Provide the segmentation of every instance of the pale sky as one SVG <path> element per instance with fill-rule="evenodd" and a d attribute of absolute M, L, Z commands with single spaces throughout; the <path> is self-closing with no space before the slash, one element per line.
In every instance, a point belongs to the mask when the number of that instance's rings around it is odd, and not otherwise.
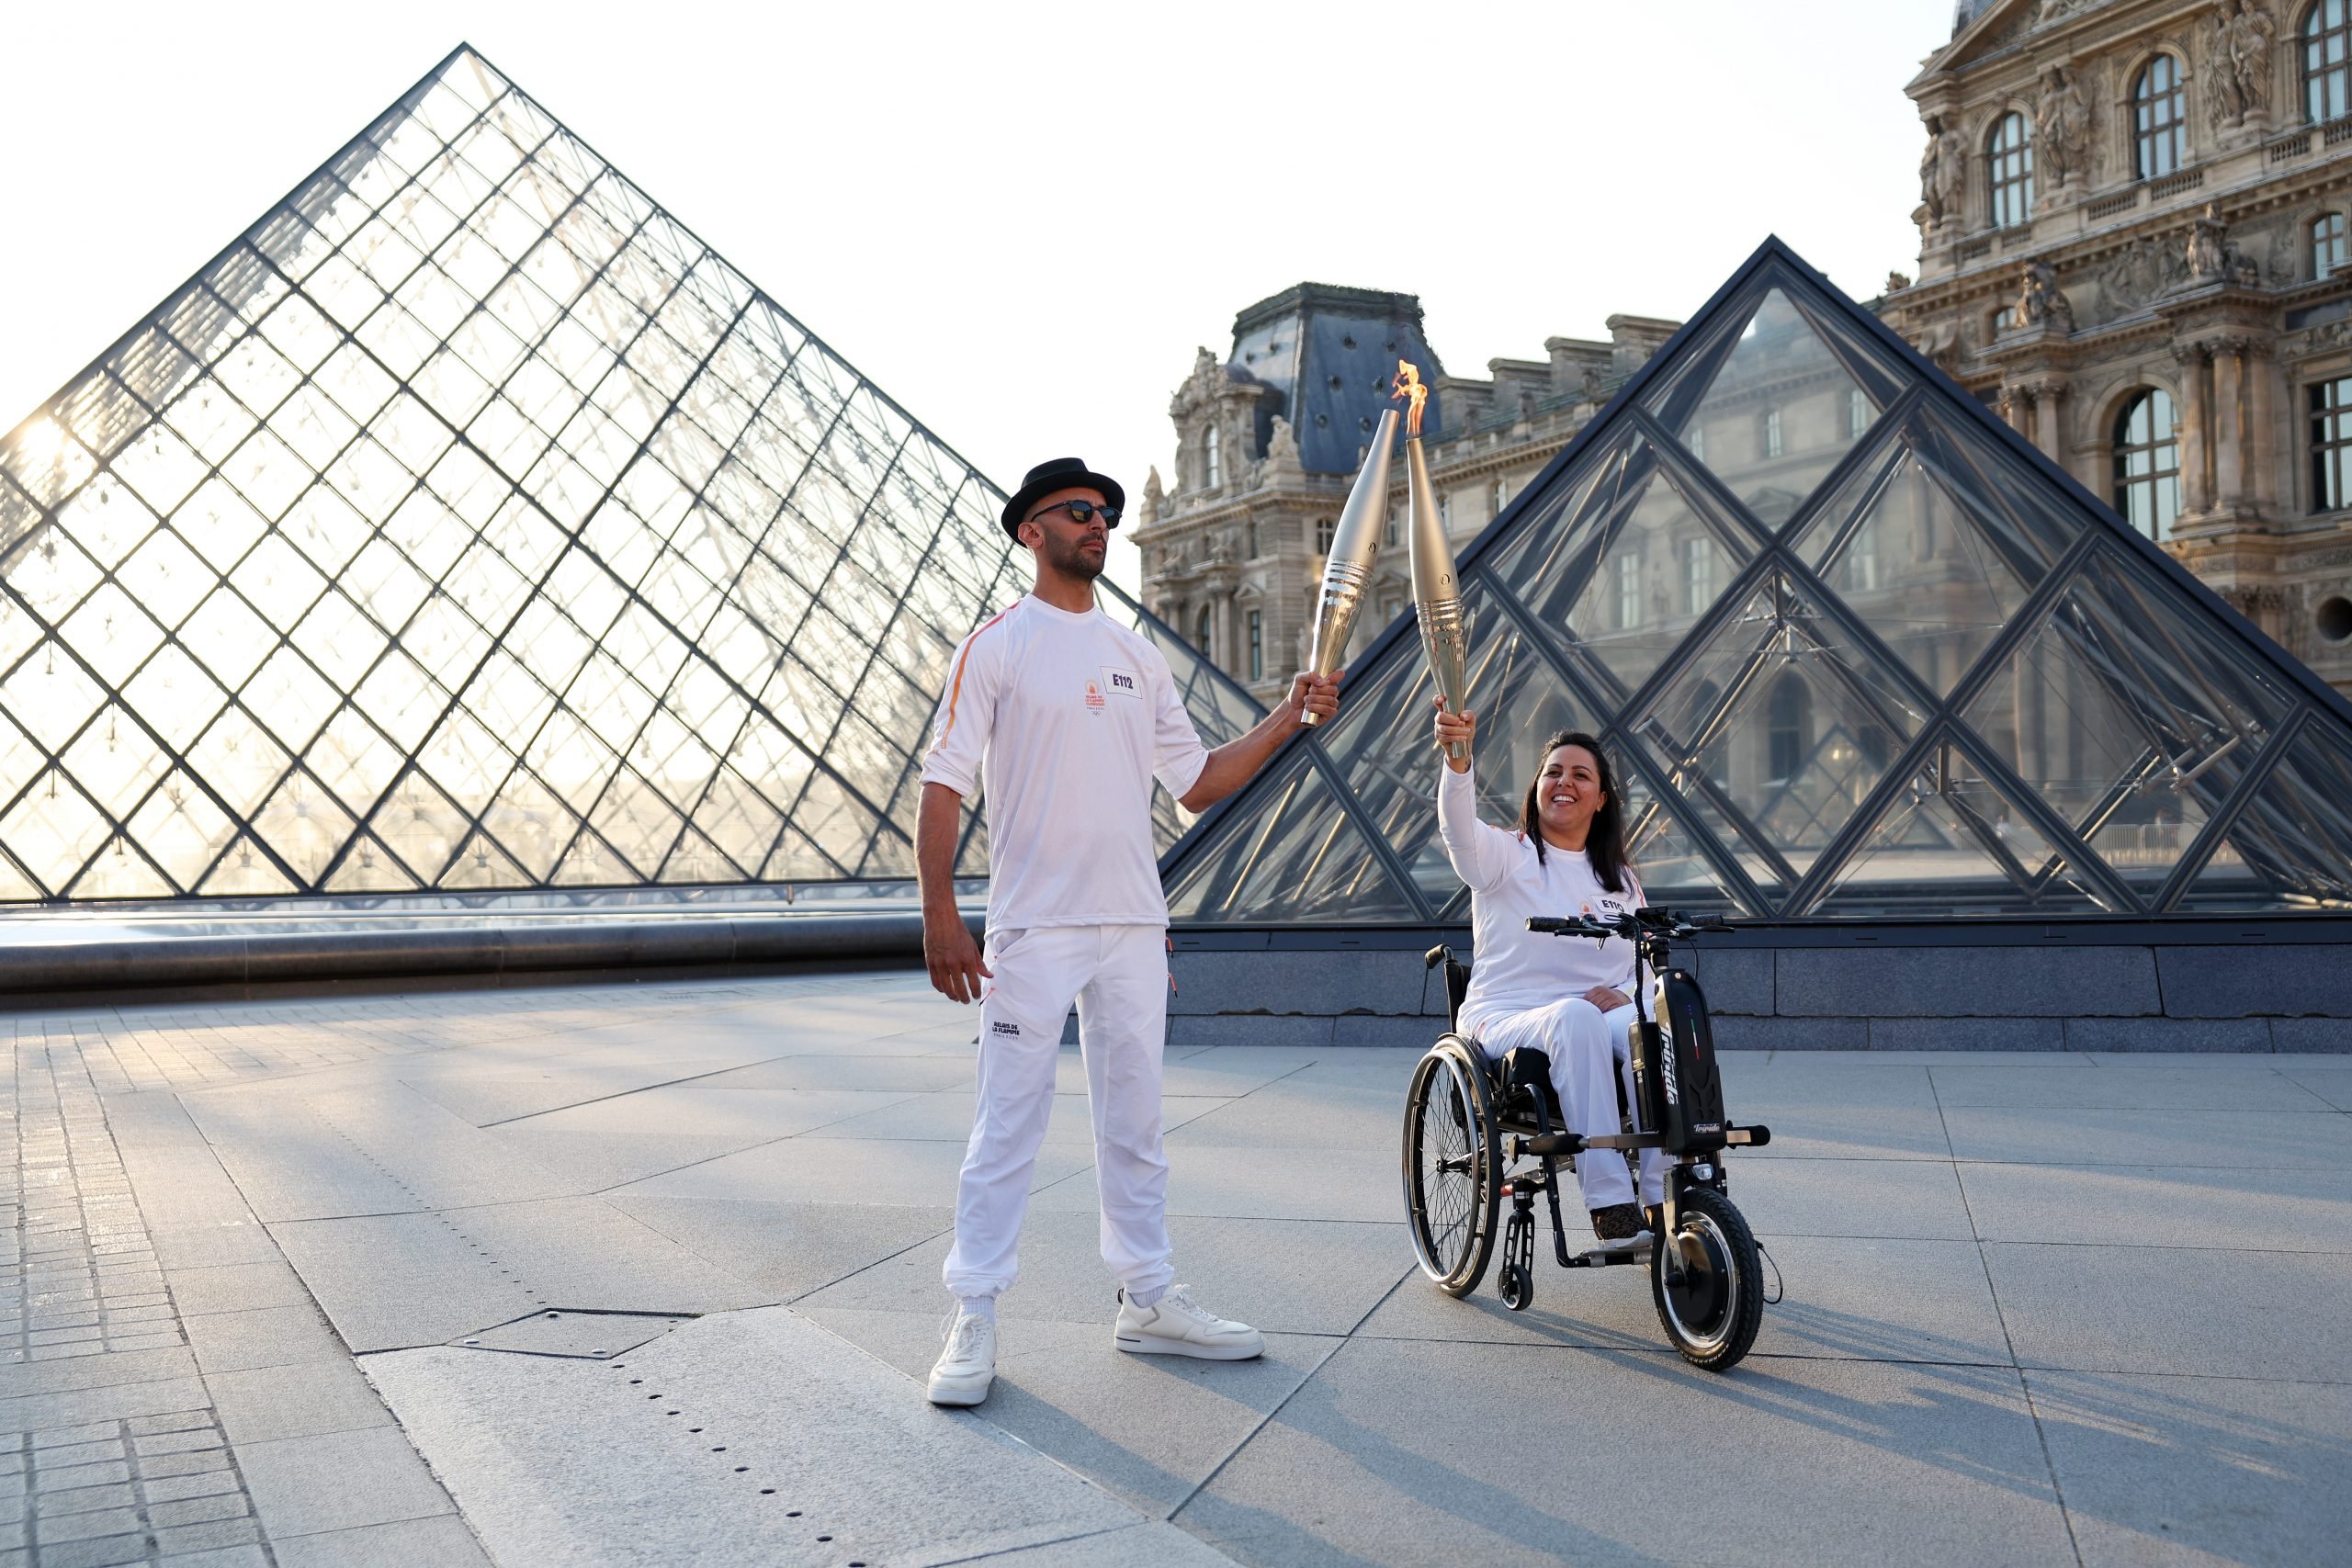
<path fill-rule="evenodd" d="M 1140 489 L 1148 464 L 1170 465 L 1169 399 L 1203 344 L 1224 355 L 1237 310 L 1302 279 L 1417 292 L 1448 371 L 1481 375 L 1489 357 L 1541 358 L 1546 335 L 1603 337 L 1611 312 L 1685 318 L 1767 233 L 1777 232 L 1857 299 L 1915 265 L 1918 120 L 1901 86 L 1949 33 L 1951 0 L 1555 0 L 1549 4 L 874 5 L 510 4 L 408 0 L 400 5 L 10 6 L 8 89 L 0 95 L 0 430 L 26 416 L 462 40 L 466 40 L 978 467 L 1009 488 L 1034 461 L 1075 453 Z M 1116 549 L 1114 574 L 1132 584 L 1136 558 Z"/>

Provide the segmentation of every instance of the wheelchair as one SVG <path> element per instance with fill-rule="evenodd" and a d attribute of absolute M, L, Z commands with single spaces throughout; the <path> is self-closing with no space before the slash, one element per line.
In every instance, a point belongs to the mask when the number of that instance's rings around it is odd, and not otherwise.
<path fill-rule="evenodd" d="M 1694 976 L 1666 966 L 1670 944 L 1729 924 L 1647 908 L 1613 917 L 1530 918 L 1529 931 L 1566 938 L 1629 938 L 1638 955 L 1630 1055 L 1634 1083 L 1632 1105 L 1620 1086 L 1621 1134 L 1586 1139 L 1567 1130 L 1552 1082 L 1548 1054 L 1524 1047 L 1490 1061 L 1476 1043 L 1456 1032 L 1471 970 L 1442 944 L 1424 955 L 1427 968 L 1445 967 L 1450 1030 L 1418 1061 L 1408 1084 L 1402 1142 L 1403 1183 L 1410 1233 L 1422 1271 L 1446 1293 L 1463 1298 L 1479 1287 L 1500 1230 L 1503 1259 L 1497 1284 L 1506 1306 L 1522 1312 L 1533 1302 L 1533 1204 L 1540 1194 L 1547 1202 L 1556 1262 L 1565 1269 L 1647 1263 L 1655 1308 L 1667 1336 L 1686 1360 L 1709 1371 L 1726 1371 L 1748 1353 L 1765 1304 L 1758 1243 L 1728 1195 L 1723 1158 L 1727 1149 L 1768 1145 L 1770 1129 L 1727 1122 L 1704 998 Z M 1579 1158 L 1623 1159 L 1645 1147 L 1669 1154 L 1658 1235 L 1640 1247 L 1571 1252 L 1558 1190 Z"/>

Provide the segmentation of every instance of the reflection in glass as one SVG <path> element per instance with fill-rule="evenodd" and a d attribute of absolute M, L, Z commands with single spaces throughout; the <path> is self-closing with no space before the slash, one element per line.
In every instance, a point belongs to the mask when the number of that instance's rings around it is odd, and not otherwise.
<path fill-rule="evenodd" d="M 1966 721 L 2016 775 L 2038 792 L 2122 880 L 2145 893 L 2161 886 L 2261 749 L 2285 707 L 2285 694 L 2268 679 L 2198 632 L 2174 599 L 2153 592 L 2142 568 L 2103 552 L 2087 561 L 2064 597 L 2017 648 L 1968 708 Z"/>
<path fill-rule="evenodd" d="M 1867 430 L 1855 412 L 1871 401 L 1849 369 L 1781 288 L 1768 290 L 1733 344 L 1702 399 L 1684 416 L 1674 431 L 1760 523 L 1775 529 L 1787 523 L 1830 469 Z"/>

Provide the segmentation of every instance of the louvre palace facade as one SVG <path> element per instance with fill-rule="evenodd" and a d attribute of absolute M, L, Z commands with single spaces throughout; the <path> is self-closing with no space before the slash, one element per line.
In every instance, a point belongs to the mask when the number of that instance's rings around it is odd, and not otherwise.
<path fill-rule="evenodd" d="M 2352 272 L 2344 267 L 2352 207 L 2352 6 L 2341 0 L 1982 0 L 1962 7 L 1955 34 L 1906 87 L 1924 122 L 1917 279 L 1890 279 L 1884 319 L 2028 437 L 2338 688 L 2352 690 L 2352 496 L 2345 486 L 2352 435 Z"/>

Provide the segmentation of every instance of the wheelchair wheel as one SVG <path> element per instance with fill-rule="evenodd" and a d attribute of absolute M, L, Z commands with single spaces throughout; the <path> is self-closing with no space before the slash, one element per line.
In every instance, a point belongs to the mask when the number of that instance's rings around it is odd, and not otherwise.
<path fill-rule="evenodd" d="M 1747 1355 L 1758 1330 L 1763 1302 L 1758 1247 L 1746 1220 L 1727 1199 L 1711 1190 L 1694 1187 L 1680 1199 L 1680 1230 L 1654 1246 L 1651 1265 L 1654 1304 L 1667 1335 L 1685 1359 L 1707 1371 L 1725 1371 Z M 1670 1282 L 1666 1269 L 1669 1248 L 1681 1264 L 1681 1279 Z"/>
<path fill-rule="evenodd" d="M 1532 1278 L 1526 1269 L 1516 1262 L 1505 1262 L 1498 1274 L 1498 1286 L 1499 1294 L 1507 1307 L 1513 1312 L 1523 1312 L 1532 1304 L 1534 1293 Z"/>
<path fill-rule="evenodd" d="M 1475 1291 L 1486 1272 L 1494 1243 L 1501 1176 L 1498 1132 L 1484 1067 L 1470 1046 L 1451 1034 L 1442 1039 L 1416 1066 L 1408 1092 L 1402 1143 L 1403 1182 L 1412 1240 L 1423 1272 L 1444 1291 L 1459 1298 Z"/>

